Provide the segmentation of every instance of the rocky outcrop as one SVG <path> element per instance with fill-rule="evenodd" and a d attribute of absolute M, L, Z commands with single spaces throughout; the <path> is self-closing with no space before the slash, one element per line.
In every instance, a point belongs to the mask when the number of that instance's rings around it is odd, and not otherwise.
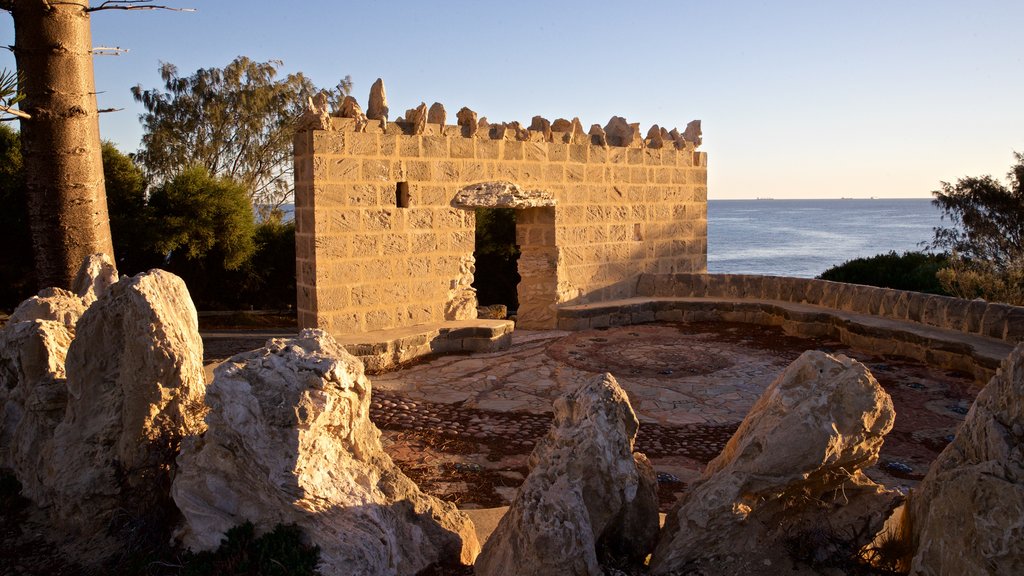
<path fill-rule="evenodd" d="M 297 130 L 332 130 L 333 126 L 331 121 L 328 96 L 325 92 L 321 92 L 308 98 L 303 112 L 297 121 L 296 126 Z"/>
<path fill-rule="evenodd" d="M 791 364 L 762 394 L 722 452 L 688 490 L 667 517 L 665 527 L 651 561 L 651 574 L 673 574 L 689 570 L 711 575 L 793 573 L 786 546 L 813 534 L 802 543 L 819 542 L 818 548 L 800 550 L 811 560 L 823 560 L 836 553 L 836 539 L 859 534 L 868 541 L 879 529 L 899 496 L 870 481 L 861 470 L 877 461 L 884 435 L 892 428 L 895 415 L 891 400 L 864 365 L 845 357 L 810 350 Z M 848 547 L 855 551 L 868 542 L 854 538 Z"/>
<path fill-rule="evenodd" d="M 65 374 L 65 360 L 74 332 L 62 322 L 47 320 L 34 320 L 7 324 L 0 332 L 0 467 L 20 470 L 34 478 L 33 482 L 39 483 L 38 475 L 46 468 L 40 459 L 52 436 L 53 431 L 63 418 L 67 397 Z"/>
<path fill-rule="evenodd" d="M 19 471 L 23 494 L 43 506 L 50 505 L 55 522 L 84 533 L 107 531 L 114 516 L 130 520 L 164 512 L 178 444 L 183 437 L 201 432 L 204 385 L 201 344 L 196 313 L 182 279 L 158 269 L 116 283 L 88 309 L 79 322 L 66 357 L 67 408 L 40 460 L 42 471 L 34 478 Z"/>
<path fill-rule="evenodd" d="M 83 299 L 72 292 L 59 288 L 47 288 L 42 290 L 35 296 L 29 298 L 18 305 L 12 313 L 8 320 L 8 325 L 14 325 L 21 322 L 39 320 L 54 321 L 59 322 L 72 331 L 87 307 Z"/>
<path fill-rule="evenodd" d="M 530 574 L 535 575 L 603 575 L 600 561 L 608 555 L 641 562 L 657 538 L 658 523 L 655 473 L 643 456 L 632 452 L 638 423 L 625 393 L 609 373 L 584 383 L 555 402 L 554 422 L 547 436 L 539 442 L 529 459 L 530 473 L 518 491 L 509 509 L 488 540 L 475 566 L 477 576 Z"/>
<path fill-rule="evenodd" d="M 973 575 L 1024 574 L 1024 427 L 1024 344 L 1020 344 L 1005 360 L 996 374 L 980 393 L 954 439 L 933 463 L 924 479 L 909 501 L 910 530 L 916 552 L 911 563 L 911 575 Z"/>
<path fill-rule="evenodd" d="M 105 294 L 119 279 L 118 272 L 111 257 L 102 253 L 97 253 L 89 256 L 84 260 L 77 274 L 72 286 L 72 292 L 81 297 L 86 308 Z"/>
<path fill-rule="evenodd" d="M 218 368 L 206 395 L 209 409 L 207 433 L 184 444 L 172 492 L 185 520 L 179 536 L 191 549 L 214 549 L 229 528 L 248 520 L 264 531 L 279 523 L 296 523 L 321 550 L 321 574 L 413 575 L 437 560 L 456 558 L 470 565 L 480 549 L 471 521 L 451 505 L 424 494 L 394 464 L 381 448 L 379 431 L 368 418 L 371 389 L 360 362 L 342 349 L 325 331 L 305 330 L 296 338 L 270 340 L 264 348 L 233 357 Z"/>

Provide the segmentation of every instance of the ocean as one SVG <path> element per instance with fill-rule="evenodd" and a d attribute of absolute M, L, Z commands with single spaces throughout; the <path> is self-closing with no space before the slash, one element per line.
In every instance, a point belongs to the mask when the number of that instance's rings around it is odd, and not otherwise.
<path fill-rule="evenodd" d="M 939 210 L 927 199 L 835 199 L 831 200 L 709 200 L 708 205 L 708 272 L 716 273 L 760 274 L 812 278 L 833 266 L 855 258 L 872 256 L 894 250 L 898 253 L 910 250 L 923 250 L 922 244 L 931 241 L 934 228 L 943 225 Z"/>

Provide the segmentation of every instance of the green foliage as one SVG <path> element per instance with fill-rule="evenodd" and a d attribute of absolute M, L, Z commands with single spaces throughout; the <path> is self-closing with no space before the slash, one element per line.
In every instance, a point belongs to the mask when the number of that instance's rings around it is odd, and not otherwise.
<path fill-rule="evenodd" d="M 131 157 L 121 152 L 111 142 L 103 142 L 102 153 L 109 218 L 114 250 L 118 268 L 122 273 L 131 274 L 147 270 L 160 264 L 163 260 L 152 248 L 152 232 L 153 224 L 147 204 L 146 192 L 148 185 L 143 172 Z"/>
<path fill-rule="evenodd" d="M 211 260 L 229 270 L 238 269 L 254 252 L 253 236 L 255 229 L 254 217 L 248 202 L 246 190 L 243 186 L 227 178 L 214 177 L 203 167 L 197 166 L 185 170 L 153 190 L 148 203 L 154 233 L 153 248 L 159 252 L 167 255 L 171 270 L 191 265 L 198 260 Z"/>
<path fill-rule="evenodd" d="M 901 255 L 892 250 L 886 254 L 882 254 L 871 257 L 854 259 L 828 269 L 817 277 L 824 280 L 945 295 L 945 291 L 937 278 L 937 272 L 947 264 L 947 255 L 919 252 L 906 252 Z"/>
<path fill-rule="evenodd" d="M 942 181 L 940 190 L 933 192 L 935 204 L 951 222 L 952 226 L 936 228 L 931 246 L 950 251 L 950 264 L 939 273 L 940 281 L 950 293 L 966 298 L 982 297 L 988 300 L 1024 305 L 1024 155 L 1015 152 L 1016 163 L 1009 172 L 1007 186 L 988 176 L 961 179 L 954 185 Z"/>
<path fill-rule="evenodd" d="M 299 576 L 316 574 L 316 566 L 319 561 L 319 547 L 304 543 L 301 530 L 293 525 L 277 525 L 272 532 L 256 538 L 253 524 L 246 523 L 229 530 L 217 551 L 194 554 L 186 558 L 180 576 L 203 576 L 224 575 L 247 576 Z"/>
<path fill-rule="evenodd" d="M 0 115 L 0 120 L 13 119 L 19 116 L 18 112 L 14 111 L 12 108 L 24 99 L 24 94 L 19 91 L 19 76 L 16 72 L 12 72 L 5 69 L 0 71 L 0 114 L 8 114 L 12 117 L 6 118 Z"/>
<path fill-rule="evenodd" d="M 482 305 L 505 304 L 510 311 L 518 309 L 517 287 L 521 278 L 516 269 L 520 251 L 516 243 L 516 214 L 514 209 L 500 208 L 477 208 L 476 213 L 475 246 L 474 256 L 476 261 L 473 286 L 477 291 L 478 302 Z"/>
<path fill-rule="evenodd" d="M 201 69 L 183 78 L 173 64 L 161 63 L 160 71 L 165 89 L 144 90 L 140 85 L 132 89 L 135 99 L 147 109 L 141 117 L 145 132 L 139 157 L 147 172 L 158 182 L 170 179 L 186 167 L 200 165 L 216 176 L 231 178 L 244 186 L 256 208 L 276 208 L 292 194 L 291 168 L 291 151 L 295 122 L 303 111 L 307 98 L 319 91 L 301 72 L 277 79 L 280 61 L 256 62 L 245 57 L 238 57 L 225 67 Z M 329 93 L 336 102 L 351 88 L 351 80 L 347 76 Z"/>
<path fill-rule="evenodd" d="M 5 124 L 0 124 L 0 241 L 5 252 L 0 261 L 0 309 L 11 309 L 19 302 L 33 293 L 35 288 L 35 274 L 26 200 L 25 183 L 21 151 L 20 134 Z"/>

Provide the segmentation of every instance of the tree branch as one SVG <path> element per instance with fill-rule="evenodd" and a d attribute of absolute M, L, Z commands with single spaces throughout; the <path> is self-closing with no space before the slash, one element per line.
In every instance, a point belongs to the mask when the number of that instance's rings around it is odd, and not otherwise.
<path fill-rule="evenodd" d="M 153 5 L 149 4 L 153 0 L 107 0 L 95 7 L 87 8 L 85 12 L 96 12 L 106 10 L 162 10 L 184 12 L 195 12 L 196 10 L 192 8 L 179 8 L 163 5 Z"/>
<path fill-rule="evenodd" d="M 31 115 L 22 111 L 18 109 L 13 108 L 9 106 L 0 104 L 0 112 L 6 113 L 21 119 L 31 119 Z"/>

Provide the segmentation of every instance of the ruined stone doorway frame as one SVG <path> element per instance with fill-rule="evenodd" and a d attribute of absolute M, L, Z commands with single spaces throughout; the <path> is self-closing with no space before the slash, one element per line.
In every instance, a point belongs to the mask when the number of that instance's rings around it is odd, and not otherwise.
<path fill-rule="evenodd" d="M 486 182 L 463 187 L 451 202 L 454 207 L 472 210 L 480 207 L 489 208 L 510 208 L 516 210 L 516 242 L 521 251 L 516 267 L 521 279 L 516 289 L 520 306 L 517 315 L 517 327 L 524 329 L 551 329 L 556 327 L 556 313 L 558 276 L 555 226 L 556 218 L 554 197 L 549 192 L 541 190 L 524 191 L 517 185 L 507 182 Z"/>

